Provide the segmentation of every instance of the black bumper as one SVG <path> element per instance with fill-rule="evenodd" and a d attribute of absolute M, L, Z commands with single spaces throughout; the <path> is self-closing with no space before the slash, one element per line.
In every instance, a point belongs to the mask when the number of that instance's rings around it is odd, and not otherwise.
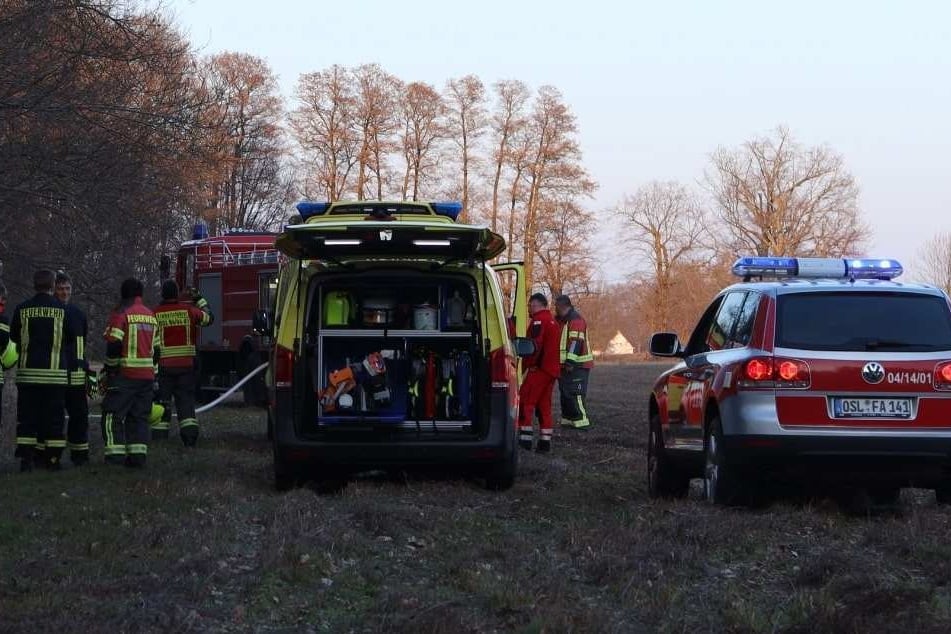
<path fill-rule="evenodd" d="M 727 436 L 722 441 L 729 461 L 739 467 L 750 467 L 759 472 L 766 471 L 819 479 L 834 478 L 833 482 L 856 480 L 878 480 L 899 481 L 926 486 L 951 477 L 951 438 L 920 437 L 768 436 Z"/>
<path fill-rule="evenodd" d="M 290 400 L 277 397 L 275 411 L 274 446 L 275 455 L 288 465 L 339 470 L 357 470 L 393 466 L 488 466 L 506 461 L 516 449 L 515 421 L 509 415 L 506 394 L 493 392 L 490 397 L 490 419 L 487 432 L 480 438 L 458 433 L 432 433 L 422 424 L 423 433 L 419 434 L 413 431 L 394 431 L 387 433 L 345 433 L 338 429 L 311 435 L 298 434 L 290 410 Z"/>

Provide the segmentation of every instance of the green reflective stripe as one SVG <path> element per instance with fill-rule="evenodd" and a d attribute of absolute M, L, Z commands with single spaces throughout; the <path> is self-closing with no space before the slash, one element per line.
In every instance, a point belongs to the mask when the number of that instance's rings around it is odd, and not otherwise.
<path fill-rule="evenodd" d="M 107 330 L 106 335 L 111 337 L 121 342 L 124 339 L 125 333 L 121 328 L 112 327 Z"/>
<path fill-rule="evenodd" d="M 135 324 L 129 324 L 128 335 L 127 351 L 125 355 L 126 360 L 130 360 L 138 356 L 138 326 Z"/>
<path fill-rule="evenodd" d="M 25 446 L 35 446 L 38 440 L 34 437 L 23 437 L 17 436 L 15 441 L 16 445 Z"/>
<path fill-rule="evenodd" d="M 104 455 L 109 456 L 122 455 L 126 455 L 127 451 L 125 445 L 107 445 L 104 449 Z"/>
<path fill-rule="evenodd" d="M 61 360 L 64 329 L 64 323 L 65 313 L 64 311 L 56 315 L 53 320 L 53 341 L 51 351 L 50 368 L 55 369 L 59 369 Z"/>
<path fill-rule="evenodd" d="M 115 446 L 113 430 L 114 418 L 113 414 L 110 412 L 103 412 L 102 428 L 105 439 L 106 448 Z"/>
<path fill-rule="evenodd" d="M 18 362 L 18 355 L 16 346 L 12 341 L 8 341 L 7 345 L 0 358 L 0 363 L 5 370 L 12 367 Z"/>
<path fill-rule="evenodd" d="M 66 440 L 49 440 L 45 443 L 47 448 L 66 448 L 67 445 Z"/>
<path fill-rule="evenodd" d="M 0 332 L 10 332 L 10 327 L 8 324 L 0 322 Z"/>
<path fill-rule="evenodd" d="M 75 370 L 69 373 L 69 379 L 71 384 L 76 384 L 77 382 L 81 384 L 85 384 L 86 379 L 86 375 L 85 370 Z"/>
<path fill-rule="evenodd" d="M 76 336 L 76 355 L 77 359 L 81 360 L 85 358 L 85 351 L 84 336 Z"/>
<path fill-rule="evenodd" d="M 21 323 L 20 344 L 20 366 L 25 365 L 28 357 L 29 343 L 29 318 L 24 318 Z"/>
<path fill-rule="evenodd" d="M 161 357 L 164 358 L 172 357 L 195 356 L 196 352 L 196 347 L 193 345 L 186 345 L 182 346 L 170 346 L 161 348 Z"/>
<path fill-rule="evenodd" d="M 160 421 L 153 424 L 149 427 L 154 430 L 168 430 L 170 427 L 169 423 L 164 421 Z"/>
<path fill-rule="evenodd" d="M 72 451 L 89 451 L 89 443 L 67 443 L 68 448 Z"/>
<path fill-rule="evenodd" d="M 148 446 L 145 444 L 127 444 L 126 449 L 128 454 L 137 455 L 142 455 L 147 454 L 148 450 Z"/>
<path fill-rule="evenodd" d="M 127 358 L 125 359 L 120 359 L 118 364 L 122 367 L 133 368 L 153 368 L 153 362 L 151 358 Z"/>
<path fill-rule="evenodd" d="M 187 418 L 181 420 L 179 424 L 180 428 L 183 429 L 190 427 L 197 427 L 198 425 L 197 419 L 193 418 Z"/>
<path fill-rule="evenodd" d="M 581 363 L 593 360 L 593 354 L 587 353 L 582 355 L 578 355 L 574 353 L 566 353 L 563 360 L 569 360 L 574 362 Z"/>
<path fill-rule="evenodd" d="M 59 385 L 66 385 L 68 381 L 67 371 L 63 370 L 56 370 L 37 368 L 21 368 L 16 369 L 16 383 L 29 383 Z"/>
<path fill-rule="evenodd" d="M 201 319 L 199 323 L 201 326 L 205 326 L 209 325 L 212 321 L 212 316 L 207 311 L 203 311 Z"/>

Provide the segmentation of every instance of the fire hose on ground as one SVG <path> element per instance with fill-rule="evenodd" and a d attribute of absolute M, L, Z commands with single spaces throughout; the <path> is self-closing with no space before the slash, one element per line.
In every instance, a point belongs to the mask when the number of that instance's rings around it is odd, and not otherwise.
<path fill-rule="evenodd" d="M 195 409 L 196 414 L 205 412 L 215 407 L 230 396 L 252 378 L 267 368 L 269 363 L 265 362 L 248 373 L 239 381 L 218 397 L 209 403 Z M 89 419 L 98 419 L 102 416 L 98 414 L 90 414 Z"/>

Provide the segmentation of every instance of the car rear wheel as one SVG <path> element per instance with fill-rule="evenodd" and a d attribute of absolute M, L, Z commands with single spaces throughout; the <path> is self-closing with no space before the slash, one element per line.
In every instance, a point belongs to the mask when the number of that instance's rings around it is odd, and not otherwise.
<path fill-rule="evenodd" d="M 650 418 L 648 445 L 648 493 L 650 498 L 683 498 L 688 494 L 690 480 L 689 476 L 675 465 L 665 450 L 659 417 L 655 414 Z"/>
<path fill-rule="evenodd" d="M 734 505 L 746 502 L 747 493 L 746 488 L 736 467 L 729 459 L 724 448 L 722 428 L 719 417 L 714 417 L 710 422 L 705 440 L 704 489 L 704 497 L 709 502 L 718 505 Z"/>

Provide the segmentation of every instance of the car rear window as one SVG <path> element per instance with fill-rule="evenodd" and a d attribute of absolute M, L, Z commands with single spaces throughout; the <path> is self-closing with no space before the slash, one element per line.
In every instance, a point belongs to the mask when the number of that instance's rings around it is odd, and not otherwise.
<path fill-rule="evenodd" d="M 782 294 L 777 297 L 777 346 L 810 350 L 855 351 L 928 351 L 951 350 L 951 312 L 945 299 L 941 297 L 913 293 L 857 292 L 811 292 Z"/>

